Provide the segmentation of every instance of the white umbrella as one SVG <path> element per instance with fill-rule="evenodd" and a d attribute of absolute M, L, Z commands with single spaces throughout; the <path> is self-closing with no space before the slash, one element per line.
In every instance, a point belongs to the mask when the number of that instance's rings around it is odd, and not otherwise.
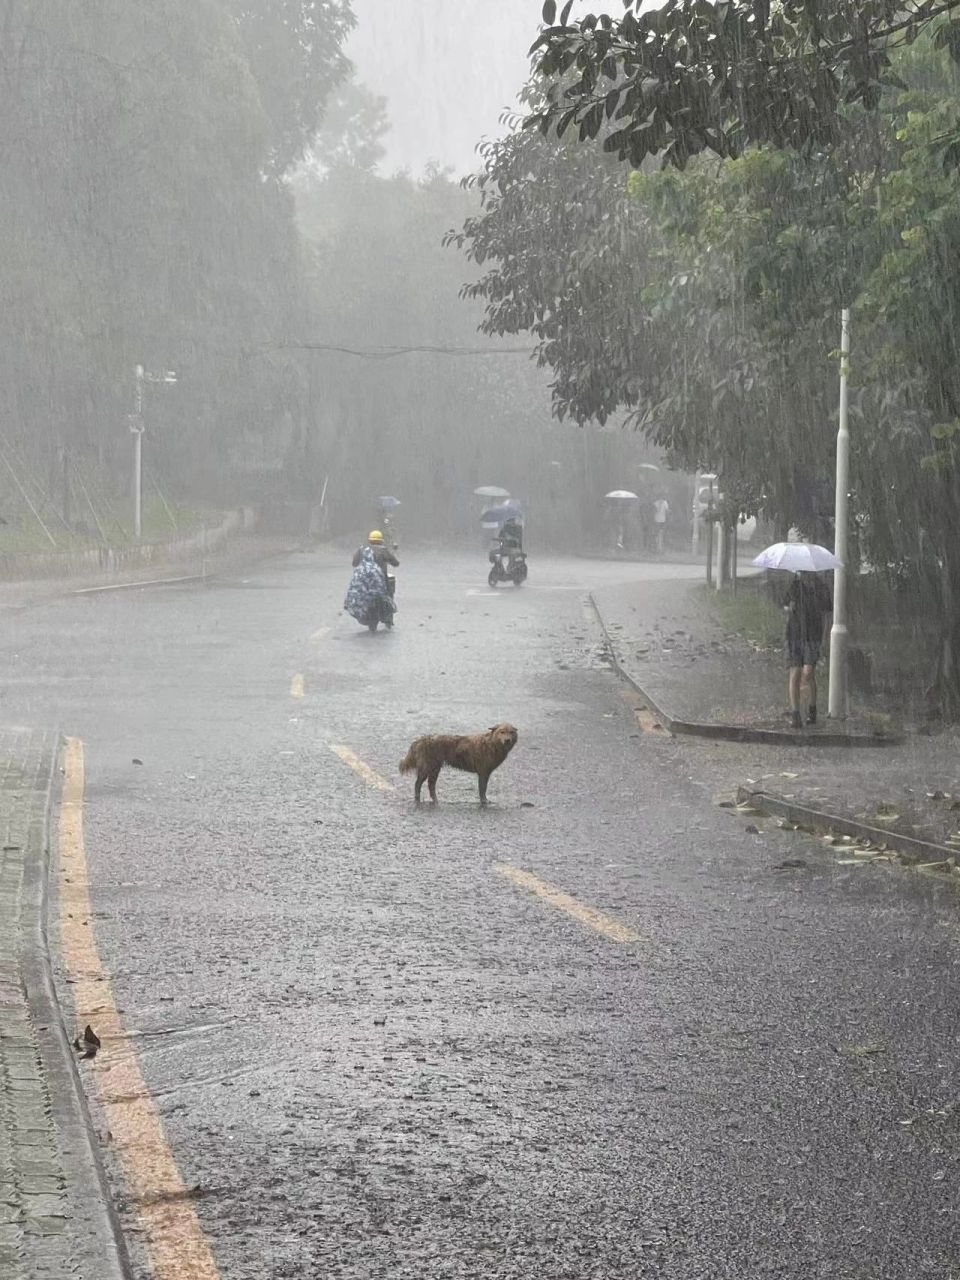
<path fill-rule="evenodd" d="M 755 567 L 793 572 L 817 572 L 834 569 L 842 564 L 829 550 L 819 545 L 796 542 L 781 542 L 766 548 L 751 562 Z"/>
<path fill-rule="evenodd" d="M 487 498 L 506 498 L 510 497 L 509 491 L 503 488 L 496 486 L 480 486 L 473 491 L 476 496 Z"/>
<path fill-rule="evenodd" d="M 657 472 L 660 472 L 660 467 L 654 464 L 647 463 L 643 463 L 638 465 L 638 470 L 645 470 Z"/>
<path fill-rule="evenodd" d="M 614 490 L 604 496 L 608 499 L 621 500 L 639 500 L 637 494 L 626 490 Z"/>

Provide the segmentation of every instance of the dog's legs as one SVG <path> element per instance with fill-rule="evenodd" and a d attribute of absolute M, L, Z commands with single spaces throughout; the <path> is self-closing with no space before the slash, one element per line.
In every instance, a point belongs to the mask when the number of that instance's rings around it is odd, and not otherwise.
<path fill-rule="evenodd" d="M 487 805 L 487 787 L 490 775 L 482 773 L 478 775 L 480 805 Z"/>
<path fill-rule="evenodd" d="M 436 786 L 440 770 L 438 767 L 437 769 L 428 776 L 428 785 L 430 797 L 433 802 L 437 804 L 437 799 Z"/>
<path fill-rule="evenodd" d="M 421 793 L 423 784 L 427 779 L 427 775 L 419 772 L 418 773 L 415 785 L 415 803 L 421 803 Z M 431 785 L 431 794 L 433 789 Z"/>

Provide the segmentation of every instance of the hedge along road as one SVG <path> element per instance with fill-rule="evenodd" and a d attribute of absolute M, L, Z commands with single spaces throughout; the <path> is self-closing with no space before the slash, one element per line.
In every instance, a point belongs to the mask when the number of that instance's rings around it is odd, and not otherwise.
<path fill-rule="evenodd" d="M 482 558 L 406 556 L 399 577 L 400 616 L 394 634 L 371 636 L 339 614 L 347 568 L 302 556 L 212 588 L 69 600 L 13 615 L 2 639 L 9 719 L 58 723 L 82 745 L 82 788 L 73 743 L 71 798 L 81 809 L 96 958 L 110 991 L 102 1056 L 81 1065 L 110 1141 L 106 1152 L 140 1276 L 268 1277 L 569 1277 L 950 1276 L 956 1270 L 955 1002 L 944 976 L 956 963 L 956 905 L 934 886 L 891 873 L 850 873 L 824 861 L 797 875 L 770 869 L 796 850 L 795 836 L 771 835 L 762 850 L 716 810 L 698 773 L 699 745 L 639 734 L 619 686 L 597 657 L 598 636 L 584 609 L 588 590 L 626 575 L 657 577 L 668 567 L 533 560 L 530 589 L 486 592 Z M 490 783 L 491 807 L 479 810 L 474 778 L 443 772 L 439 806 L 417 808 L 395 765 L 418 732 L 483 728 L 505 718 L 519 725 L 519 746 Z M 109 1124 L 110 1107 L 142 1107 L 150 1128 Z M 150 1229 L 175 1203 L 187 1234 Z M 119 1091 L 102 1079 L 112 1060 L 133 1074 Z"/>

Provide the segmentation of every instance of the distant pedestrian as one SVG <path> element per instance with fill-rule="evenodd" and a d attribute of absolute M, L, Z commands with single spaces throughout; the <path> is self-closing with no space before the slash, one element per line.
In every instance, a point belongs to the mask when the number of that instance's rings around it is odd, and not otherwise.
<path fill-rule="evenodd" d="M 795 573 L 782 606 L 787 613 L 786 632 L 786 646 L 789 670 L 788 694 L 792 727 L 798 729 L 802 727 L 801 698 L 807 702 L 807 725 L 817 724 L 817 697 L 816 666 L 819 660 L 827 619 L 832 611 L 832 602 L 828 588 L 816 573 Z"/>
<path fill-rule="evenodd" d="M 654 521 L 656 533 L 656 549 L 658 554 L 663 554 L 665 547 L 665 534 L 669 510 L 669 502 L 665 496 L 661 495 L 654 503 Z"/>

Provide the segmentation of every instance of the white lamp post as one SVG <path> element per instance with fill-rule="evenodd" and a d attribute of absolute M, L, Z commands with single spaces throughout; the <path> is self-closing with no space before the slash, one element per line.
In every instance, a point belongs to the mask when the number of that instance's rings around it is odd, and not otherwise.
<path fill-rule="evenodd" d="M 850 344 L 850 309 L 842 309 L 841 364 L 839 424 L 837 440 L 835 512 L 835 543 L 834 552 L 840 564 L 834 571 L 833 620 L 830 639 L 830 660 L 828 714 L 830 718 L 844 720 L 847 715 L 847 673 L 846 666 L 848 639 L 847 616 L 848 501 L 849 467 L 848 384 Z"/>
<path fill-rule="evenodd" d="M 160 374 L 154 374 L 147 371 L 141 363 L 135 367 L 136 390 L 135 401 L 135 411 L 130 420 L 130 429 L 134 439 L 134 528 L 135 538 L 139 541 L 142 535 L 142 438 L 144 429 L 143 416 L 143 383 L 158 384 L 174 384 L 178 381 L 176 371 L 166 371 Z"/>

